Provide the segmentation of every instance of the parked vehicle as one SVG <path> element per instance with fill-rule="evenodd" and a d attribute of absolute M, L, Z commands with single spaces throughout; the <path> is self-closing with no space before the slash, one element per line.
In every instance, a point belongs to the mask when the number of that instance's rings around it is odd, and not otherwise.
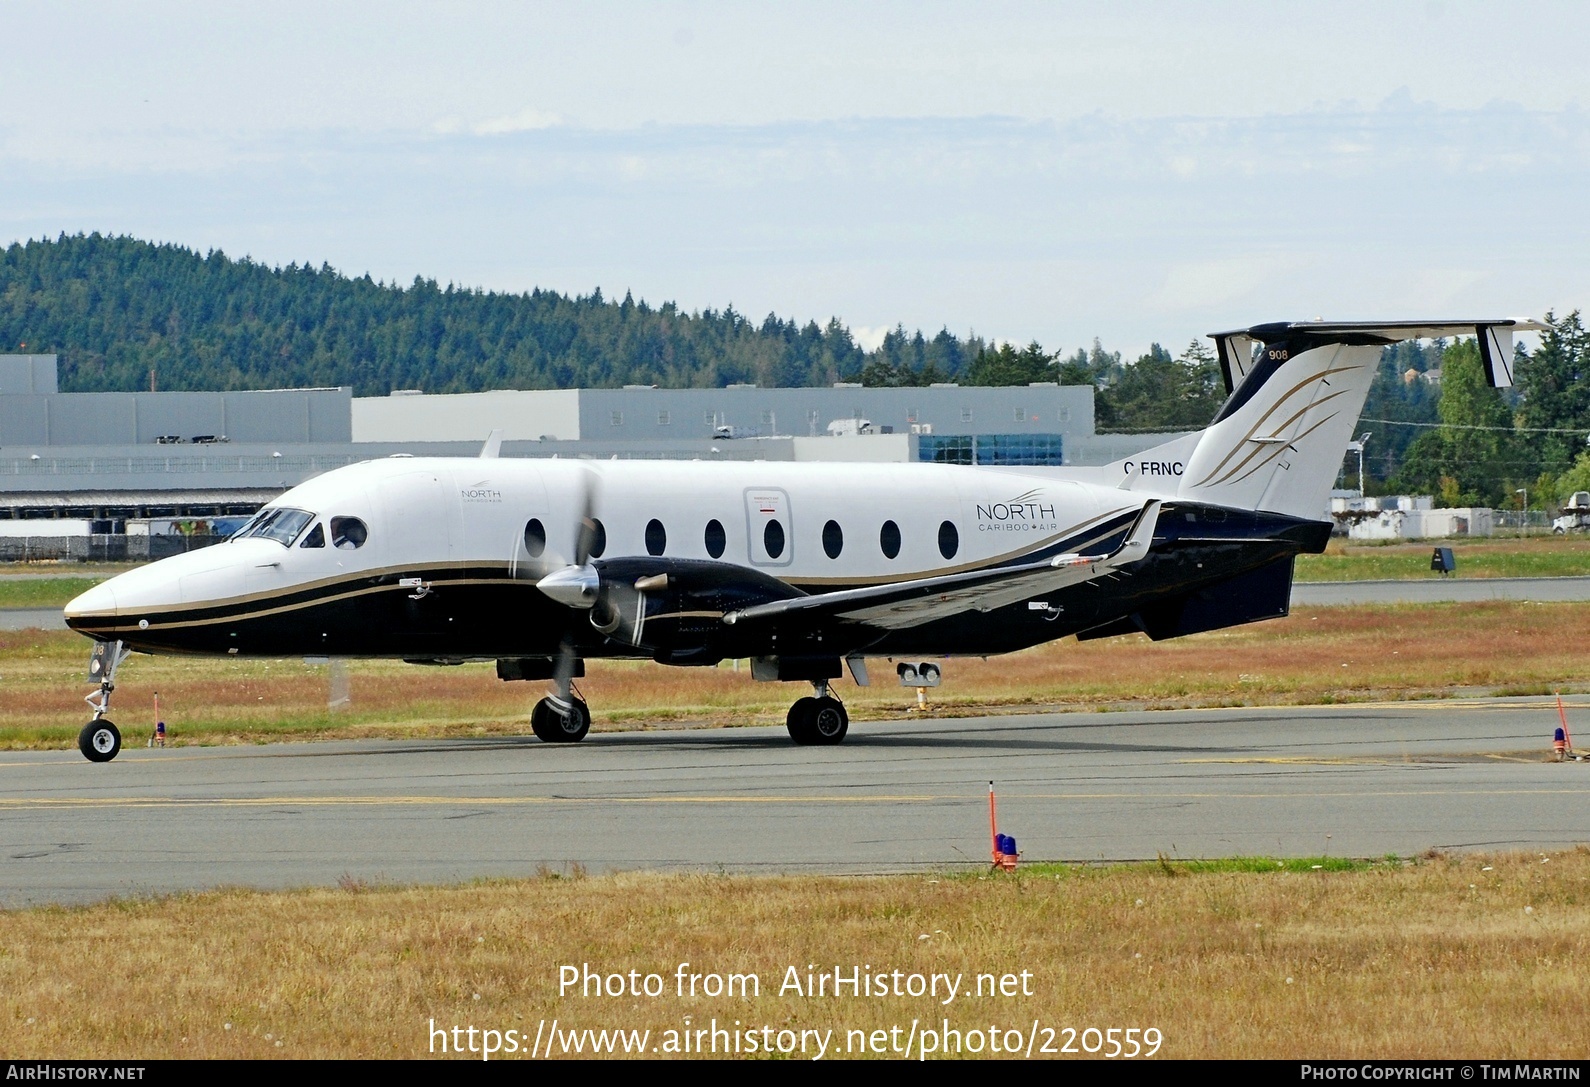
<path fill-rule="evenodd" d="M 1568 502 L 1560 510 L 1561 515 L 1553 520 L 1552 529 L 1555 534 L 1565 534 L 1570 531 L 1590 531 L 1590 491 L 1578 491 L 1573 493 Z"/>

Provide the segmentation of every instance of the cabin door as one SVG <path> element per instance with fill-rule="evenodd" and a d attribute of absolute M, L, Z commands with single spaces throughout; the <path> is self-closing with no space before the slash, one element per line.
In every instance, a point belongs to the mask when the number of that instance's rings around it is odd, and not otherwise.
<path fill-rule="evenodd" d="M 745 498 L 749 559 L 752 564 L 763 566 L 787 566 L 793 561 L 795 544 L 788 495 L 784 490 L 777 488 L 747 488 Z"/>

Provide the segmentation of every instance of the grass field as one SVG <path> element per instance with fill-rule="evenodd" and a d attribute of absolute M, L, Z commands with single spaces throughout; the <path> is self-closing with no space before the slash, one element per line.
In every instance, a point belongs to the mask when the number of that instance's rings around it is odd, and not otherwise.
<path fill-rule="evenodd" d="M 1436 577 L 1429 569 L 1434 546 L 1452 546 L 1457 564 L 1456 577 L 1467 578 L 1590 576 L 1590 537 L 1578 536 L 1493 537 L 1488 539 L 1450 540 L 1387 544 L 1350 544 L 1334 540 L 1323 555 L 1299 555 L 1295 567 L 1296 581 L 1391 580 L 1415 580 Z"/>
<path fill-rule="evenodd" d="M 1332 701 L 1590 690 L 1590 606 L 1497 601 L 1463 604 L 1302 609 L 1283 619 L 1157 643 L 1138 635 L 1081 643 L 1067 640 L 1005 657 L 954 659 L 945 664 L 945 685 L 932 693 L 931 714 L 949 716 L 1012 711 L 1322 703 Z M 500 682 L 491 663 L 432 669 L 393 662 L 349 662 L 352 705 L 337 713 L 327 711 L 328 669 L 300 662 L 134 656 L 119 674 L 113 716 L 128 743 L 142 743 L 154 726 L 153 696 L 158 691 L 173 743 L 261 742 L 285 738 L 464 736 L 526 733 L 529 708 L 546 685 Z M 734 668 L 668 669 L 644 662 L 591 662 L 581 689 L 590 701 L 597 730 L 659 726 L 781 724 L 798 685 L 758 683 Z M 68 632 L 0 632 L 0 748 L 69 747 L 85 719 L 87 640 Z M 874 661 L 872 688 L 857 688 L 846 679 L 835 687 L 857 721 L 906 716 L 915 694 L 896 685 L 889 662 Z"/>
<path fill-rule="evenodd" d="M 97 576 L 53 577 L 20 580 L 0 581 L 0 608 L 31 608 L 62 607 L 70 600 L 104 579 Z"/>
<path fill-rule="evenodd" d="M 1326 867 L 1249 858 L 1228 864 L 1034 868 L 1014 874 L 947 873 L 871 878 L 618 874 L 590 878 L 566 874 L 441 889 L 363 887 L 266 894 L 239 891 L 0 913 L 0 1033 L 6 1058 L 426 1057 L 436 1052 L 432 1027 L 492 1030 L 528 1051 L 539 1029 L 650 1031 L 640 1049 L 667 1051 L 669 1033 L 721 1026 L 777 1041 L 777 1031 L 828 1031 L 828 1055 L 855 1055 L 858 1044 L 899 1050 L 911 1025 L 959 1030 L 962 1052 L 997 1027 L 1002 1046 L 1023 1045 L 1037 1026 L 1035 1050 L 1102 1043 L 1086 1029 L 1156 1029 L 1161 1057 L 1583 1058 L 1579 1026 L 1590 1012 L 1590 852 L 1446 857 Z M 792 966 L 799 977 L 832 970 L 961 976 L 961 994 L 947 1004 L 931 996 L 837 997 L 779 992 Z M 585 965 L 598 974 L 657 974 L 657 996 L 559 994 L 560 967 Z M 755 994 L 704 996 L 706 974 L 756 975 Z M 703 977 L 696 995 L 678 995 L 680 965 Z M 988 995 L 1007 974 L 1012 995 Z M 977 975 L 994 979 L 976 995 Z"/>

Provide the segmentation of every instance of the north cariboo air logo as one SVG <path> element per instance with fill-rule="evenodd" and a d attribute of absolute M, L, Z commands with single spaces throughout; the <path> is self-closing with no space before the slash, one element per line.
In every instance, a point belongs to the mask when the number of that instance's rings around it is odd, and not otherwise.
<path fill-rule="evenodd" d="M 976 508 L 980 531 L 1037 531 L 1058 530 L 1058 525 L 1054 520 L 1056 513 L 1054 506 L 1043 501 L 1040 490 L 1034 489 L 1007 500 L 988 503 L 979 503 Z"/>

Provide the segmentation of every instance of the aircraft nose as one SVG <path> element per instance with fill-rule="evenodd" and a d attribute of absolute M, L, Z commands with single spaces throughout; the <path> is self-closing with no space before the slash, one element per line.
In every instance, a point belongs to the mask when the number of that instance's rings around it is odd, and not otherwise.
<path fill-rule="evenodd" d="M 86 621 L 115 616 L 117 612 L 116 594 L 109 581 L 92 587 L 69 602 L 63 611 L 68 625 L 75 627 L 79 621 Z"/>

